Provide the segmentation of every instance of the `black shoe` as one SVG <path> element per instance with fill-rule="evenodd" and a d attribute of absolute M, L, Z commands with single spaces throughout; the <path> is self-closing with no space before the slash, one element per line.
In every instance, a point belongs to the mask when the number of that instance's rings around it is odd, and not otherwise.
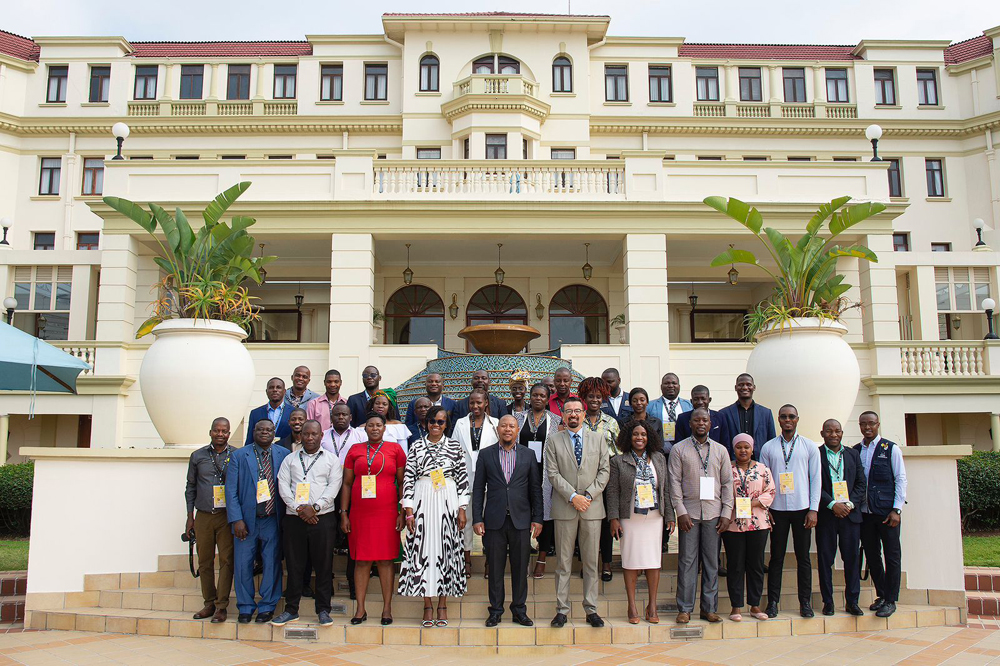
<path fill-rule="evenodd" d="M 882 606 L 886 603 L 884 599 L 880 598 L 876 598 L 873 603 L 869 606 L 869 610 L 873 611 L 877 611 L 882 608 Z"/>
<path fill-rule="evenodd" d="M 546 552 L 547 556 L 554 557 L 556 553 L 554 546 L 549 548 Z"/>
<path fill-rule="evenodd" d="M 886 601 L 876 613 L 876 616 L 880 618 L 886 618 L 891 616 L 895 612 L 896 608 L 895 602 Z"/>
<path fill-rule="evenodd" d="M 270 622 L 273 618 L 274 613 L 270 611 L 268 612 L 258 613 L 257 617 L 255 621 L 257 623 L 266 623 Z"/>
<path fill-rule="evenodd" d="M 825 616 L 833 616 L 835 613 L 835 608 L 833 603 L 828 603 L 824 602 L 822 610 L 822 614 Z"/>
<path fill-rule="evenodd" d="M 306 598 L 314 598 L 314 593 L 312 587 L 307 585 L 302 589 L 301 597 Z"/>
<path fill-rule="evenodd" d="M 538 553 L 538 549 L 534 547 L 530 547 L 529 550 L 529 554 L 531 554 L 533 555 Z"/>
<path fill-rule="evenodd" d="M 393 618 L 391 617 L 381 617 L 381 621 L 380 621 L 382 626 L 387 626 L 392 624 L 393 622 Z"/>
<path fill-rule="evenodd" d="M 501 614 L 495 613 L 490 613 L 485 623 L 485 627 L 496 627 L 500 623 L 501 619 Z"/>
<path fill-rule="evenodd" d="M 848 613 L 854 616 L 863 616 L 864 613 L 857 603 L 852 603 L 847 605 L 846 610 Z"/>
<path fill-rule="evenodd" d="M 600 628 L 605 626 L 604 620 L 596 613 L 591 613 L 586 616 L 586 620 L 592 627 L 596 628 Z"/>
<path fill-rule="evenodd" d="M 601 580 L 605 582 L 610 582 L 612 579 L 612 572 L 609 570 L 603 570 L 601 574 Z"/>
<path fill-rule="evenodd" d="M 726 568 L 724 567 L 719 567 L 718 570 L 718 576 L 721 577 L 726 577 L 728 576 L 728 572 Z"/>
<path fill-rule="evenodd" d="M 664 554 L 668 553 L 669 548 L 666 540 L 664 540 L 662 544 L 662 553 Z"/>
<path fill-rule="evenodd" d="M 778 608 L 777 604 L 773 602 L 769 602 L 765 610 L 765 612 L 769 618 L 773 618 L 777 617 L 778 612 Z"/>
<path fill-rule="evenodd" d="M 550 623 L 552 627 L 559 628 L 564 627 L 567 621 L 567 616 L 562 613 L 557 613 Z"/>
<path fill-rule="evenodd" d="M 352 617 L 350 621 L 352 625 L 359 625 L 367 620 L 367 611 L 360 617 Z"/>
<path fill-rule="evenodd" d="M 810 603 L 807 602 L 800 604 L 800 615 L 804 618 L 813 618 L 815 615 Z"/>
<path fill-rule="evenodd" d="M 533 622 L 527 615 L 522 613 L 513 616 L 513 622 L 522 626 L 528 627 L 533 626 Z"/>
<path fill-rule="evenodd" d="M 238 623 L 245 624 L 252 622 L 253 614 L 251 613 L 240 613 L 238 616 Z"/>
<path fill-rule="evenodd" d="M 356 589 L 354 585 L 352 584 L 349 588 L 349 596 L 350 600 L 356 600 Z"/>

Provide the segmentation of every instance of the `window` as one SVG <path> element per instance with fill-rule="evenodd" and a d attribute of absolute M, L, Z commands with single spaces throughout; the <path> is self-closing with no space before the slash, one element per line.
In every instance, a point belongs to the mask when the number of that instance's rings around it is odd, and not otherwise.
<path fill-rule="evenodd" d="M 739 67 L 740 97 L 741 101 L 745 101 L 758 102 L 762 100 L 761 73 L 760 68 L 744 67 Z"/>
<path fill-rule="evenodd" d="M 806 102 L 806 90 L 805 73 L 804 68 L 783 68 L 784 101 L 790 103 L 802 103 Z"/>
<path fill-rule="evenodd" d="M 294 99 L 296 96 L 297 65 L 274 65 L 274 80 L 273 99 Z"/>
<path fill-rule="evenodd" d="M 893 243 L 893 250 L 897 252 L 905 252 L 910 250 L 909 243 L 909 233 L 893 233 L 892 237 Z"/>
<path fill-rule="evenodd" d="M 719 76 L 717 67 L 696 67 L 696 89 L 698 101 L 719 101 Z"/>
<path fill-rule="evenodd" d="M 131 160 L 151 160 L 154 158 L 150 155 L 138 155 L 136 156 L 129 156 L 128 159 Z"/>
<path fill-rule="evenodd" d="M 474 61 L 473 66 L 473 74 L 494 74 L 495 57 L 491 55 L 489 56 L 485 56 Z"/>
<path fill-rule="evenodd" d="M 104 158 L 84 158 L 83 171 L 82 195 L 101 195 L 103 190 L 104 162 Z"/>
<path fill-rule="evenodd" d="M 342 101 L 343 81 L 343 66 L 339 64 L 334 65 L 321 65 L 321 88 L 320 101 Z"/>
<path fill-rule="evenodd" d="M 294 308 L 284 308 L 262 307 L 259 313 L 261 317 L 251 323 L 247 342 L 293 343 L 302 342 L 302 312 Z"/>
<path fill-rule="evenodd" d="M 887 158 L 888 166 L 888 175 L 889 197 L 902 197 L 903 193 L 901 173 L 901 160 L 898 158 Z"/>
<path fill-rule="evenodd" d="M 91 66 L 91 72 L 89 102 L 93 103 L 105 103 L 109 101 L 110 78 L 110 66 Z"/>
<path fill-rule="evenodd" d="M 221 155 L 221 160 L 242 160 L 246 159 L 246 155 L 232 154 L 226 155 Z"/>
<path fill-rule="evenodd" d="M 943 170 L 943 160 L 939 159 L 926 159 L 925 163 L 927 187 L 927 197 L 945 197 L 945 192 Z"/>
<path fill-rule="evenodd" d="M 467 325 L 498 323 L 527 325 L 527 308 L 523 299 L 516 291 L 505 285 L 491 284 L 482 288 L 473 294 L 466 309 L 466 321 Z M 467 350 L 473 352 L 477 351 L 471 344 L 467 342 Z"/>
<path fill-rule="evenodd" d="M 158 66 L 138 66 L 135 70 L 135 79 L 134 100 L 155 100 L 157 84 Z"/>
<path fill-rule="evenodd" d="M 99 249 L 99 232 L 81 232 L 77 234 L 77 250 L 95 250 Z"/>
<path fill-rule="evenodd" d="M 812 161 L 813 158 L 808 156 L 788 156 L 786 160 L 790 161 L 807 162 Z"/>
<path fill-rule="evenodd" d="M 39 189 L 39 195 L 58 195 L 60 190 L 61 166 L 61 158 L 55 157 L 50 158 L 42 158 L 41 163 Z"/>
<path fill-rule="evenodd" d="M 177 155 L 173 157 L 176 160 L 198 160 L 200 156 L 196 155 Z"/>
<path fill-rule="evenodd" d="M 827 101 L 833 103 L 849 103 L 848 75 L 846 69 L 834 69 L 828 68 L 825 71 L 826 77 Z"/>
<path fill-rule="evenodd" d="M 55 234 L 54 232 L 35 232 L 33 235 L 33 250 L 54 250 Z"/>
<path fill-rule="evenodd" d="M 425 55 L 420 62 L 420 91 L 425 92 L 439 92 L 439 62 L 438 58 L 432 55 Z"/>
<path fill-rule="evenodd" d="M 719 161 L 723 160 L 723 156 L 697 156 L 697 160 L 702 161 Z"/>
<path fill-rule="evenodd" d="M 976 267 L 972 268 L 964 267 L 935 267 L 935 282 L 938 311 L 982 311 L 982 301 L 990 297 L 989 274 L 989 269 L 985 267 Z"/>
<path fill-rule="evenodd" d="M 555 349 L 564 344 L 608 344 L 608 310 L 605 301 L 597 291 L 585 285 L 572 285 L 562 289 L 555 294 L 549 305 L 549 347 Z"/>
<path fill-rule="evenodd" d="M 569 93 L 573 91 L 572 66 L 570 61 L 566 56 L 561 56 L 554 59 L 552 68 L 553 72 L 553 83 L 552 88 L 553 92 L 562 92 Z"/>
<path fill-rule="evenodd" d="M 551 148 L 551 160 L 574 160 L 576 157 L 576 153 L 575 148 Z"/>
<path fill-rule="evenodd" d="M 68 77 L 68 66 L 49 66 L 46 99 L 46 103 L 65 103 Z"/>
<path fill-rule="evenodd" d="M 526 161 L 529 157 L 528 138 L 522 138 L 522 159 Z"/>
<path fill-rule="evenodd" d="M 244 100 L 249 99 L 250 75 L 250 65 L 228 65 L 227 100 Z"/>
<path fill-rule="evenodd" d="M 858 162 L 858 157 L 834 156 L 833 159 L 834 162 Z"/>
<path fill-rule="evenodd" d="M 463 141 L 463 159 L 470 159 L 470 138 L 466 137 Z"/>
<path fill-rule="evenodd" d="M 917 69 L 918 104 L 922 106 L 933 106 L 939 104 L 937 81 L 937 69 Z"/>
<path fill-rule="evenodd" d="M 278 155 L 268 155 L 266 159 L 273 160 L 289 160 L 293 159 L 293 155 L 285 154 Z"/>
<path fill-rule="evenodd" d="M 516 59 L 504 56 L 497 56 L 498 68 L 498 72 L 501 74 L 515 75 L 520 74 L 520 63 Z"/>
<path fill-rule="evenodd" d="M 507 159 L 507 134 L 487 134 L 485 138 L 486 142 L 486 159 L 493 160 L 498 160 Z"/>
<path fill-rule="evenodd" d="M 43 339 L 67 340 L 72 286 L 72 267 L 68 266 L 19 266 L 14 269 L 14 296 L 18 302 L 13 324 L 18 328 Z"/>
<path fill-rule="evenodd" d="M 889 106 L 896 105 L 895 88 L 894 77 L 895 73 L 893 69 L 875 69 L 874 74 L 876 105 Z"/>
<path fill-rule="evenodd" d="M 671 76 L 671 66 L 655 66 L 651 65 L 649 68 L 649 102 L 672 102 Z"/>
<path fill-rule="evenodd" d="M 181 69 L 180 92 L 180 99 L 202 99 L 203 93 L 204 65 L 182 65 Z"/>
<path fill-rule="evenodd" d="M 441 148 L 437 147 L 438 148 L 417 148 L 416 155 L 417 159 L 441 159 Z"/>
<path fill-rule="evenodd" d="M 385 308 L 385 344 L 437 344 L 440 348 L 444 343 L 445 308 L 441 297 L 432 290 L 422 285 L 408 285 L 395 292 L 388 301 Z"/>
<path fill-rule="evenodd" d="M 382 101 L 387 99 L 387 64 L 365 64 L 365 94 L 364 99 L 370 101 Z"/>
<path fill-rule="evenodd" d="M 768 158 L 765 156 L 743 156 L 743 161 L 767 161 Z"/>
<path fill-rule="evenodd" d="M 946 243 L 942 243 L 931 243 L 931 252 L 951 252 L 952 247 L 950 242 Z"/>
<path fill-rule="evenodd" d="M 627 66 L 623 65 L 605 65 L 606 92 L 606 101 L 611 102 L 628 102 L 628 73 Z"/>
<path fill-rule="evenodd" d="M 701 343 L 739 342 L 745 341 L 745 330 L 746 310 L 722 309 L 711 309 L 699 308 L 690 312 L 690 326 L 692 342 Z"/>

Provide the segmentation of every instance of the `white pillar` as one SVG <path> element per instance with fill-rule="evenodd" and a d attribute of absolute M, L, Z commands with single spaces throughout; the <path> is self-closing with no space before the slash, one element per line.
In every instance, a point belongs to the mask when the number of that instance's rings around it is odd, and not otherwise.
<path fill-rule="evenodd" d="M 89 319 L 89 312 L 92 277 L 92 268 L 89 264 L 73 265 L 72 274 L 72 284 L 71 305 L 68 332 L 68 340 L 87 340 L 87 327 Z"/>
<path fill-rule="evenodd" d="M 0 465 L 6 464 L 8 449 L 9 425 L 9 415 L 5 414 L 0 414 Z"/>
<path fill-rule="evenodd" d="M 629 386 L 641 386 L 655 389 L 668 366 L 669 354 L 666 236 L 662 234 L 628 234 L 624 242 L 623 263 L 625 287 L 626 318 L 628 323 L 629 357 Z"/>
<path fill-rule="evenodd" d="M 992 413 L 990 418 L 991 424 L 992 448 L 993 452 L 1000 452 L 1000 413 Z"/>
<path fill-rule="evenodd" d="M 916 328 L 914 335 L 914 340 L 933 341 L 939 340 L 938 317 L 934 272 L 934 266 L 916 266 L 911 275 L 915 280 L 911 281 L 911 289 L 916 295 L 916 311 L 913 315 Z"/>
<path fill-rule="evenodd" d="M 892 261 L 893 251 L 891 234 L 868 235 L 865 240 L 866 245 L 882 259 L 876 264 L 859 259 L 861 298 L 865 306 L 862 317 L 865 342 L 899 341 L 899 320 L 895 274 L 895 267 Z"/>
<path fill-rule="evenodd" d="M 344 377 L 358 377 L 365 366 L 369 364 L 371 342 L 373 334 L 372 318 L 375 301 L 375 261 L 373 236 L 369 234 L 333 234 L 331 253 L 330 361 L 329 367 L 338 369 Z"/>

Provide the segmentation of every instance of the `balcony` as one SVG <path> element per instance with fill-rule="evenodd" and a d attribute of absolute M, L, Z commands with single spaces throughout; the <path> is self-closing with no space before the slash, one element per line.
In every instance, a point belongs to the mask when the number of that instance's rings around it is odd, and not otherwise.
<path fill-rule="evenodd" d="M 519 74 L 475 74 L 453 83 L 453 99 L 442 104 L 442 113 L 449 121 L 472 112 L 520 111 L 536 120 L 545 120 L 550 110 L 550 106 L 538 98 L 539 84 Z"/>
<path fill-rule="evenodd" d="M 695 102 L 693 106 L 693 116 L 701 118 L 720 118 L 725 117 L 751 119 L 778 118 L 793 120 L 819 118 L 840 120 L 858 118 L 857 105 L 833 104 L 806 102 L 802 103 L 752 102 L 714 101 L 712 102 Z"/>
<path fill-rule="evenodd" d="M 162 101 L 129 101 L 128 106 L 128 117 L 185 117 L 208 116 L 297 116 L 297 101 L 293 100 L 164 100 Z"/>
<path fill-rule="evenodd" d="M 931 342 L 915 341 L 908 341 L 900 346 L 901 375 L 909 377 L 961 377 L 986 376 L 990 374 L 986 343 L 982 341 Z M 1000 367 L 992 370 L 1000 375 Z"/>
<path fill-rule="evenodd" d="M 466 95 L 501 95 L 505 96 L 522 95 L 537 97 L 538 84 L 520 75 L 495 74 L 474 74 L 459 81 L 454 84 L 454 97 L 456 98 Z"/>

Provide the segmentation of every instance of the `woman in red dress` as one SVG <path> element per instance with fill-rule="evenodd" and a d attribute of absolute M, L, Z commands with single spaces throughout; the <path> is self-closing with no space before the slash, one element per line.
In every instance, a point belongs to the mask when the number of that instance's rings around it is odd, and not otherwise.
<path fill-rule="evenodd" d="M 391 603 L 394 586 L 393 562 L 400 550 L 400 532 L 405 524 L 399 509 L 398 485 L 402 485 L 405 466 L 405 452 L 396 442 L 382 440 L 386 426 L 386 417 L 377 413 L 369 413 L 364 427 L 368 442 L 354 445 L 347 454 L 344 465 L 344 475 L 341 496 L 341 529 L 348 534 L 350 555 L 356 561 L 355 576 L 357 607 L 351 623 L 357 625 L 367 620 L 365 601 L 372 562 L 377 566 L 383 601 L 381 625 L 392 624 Z"/>

